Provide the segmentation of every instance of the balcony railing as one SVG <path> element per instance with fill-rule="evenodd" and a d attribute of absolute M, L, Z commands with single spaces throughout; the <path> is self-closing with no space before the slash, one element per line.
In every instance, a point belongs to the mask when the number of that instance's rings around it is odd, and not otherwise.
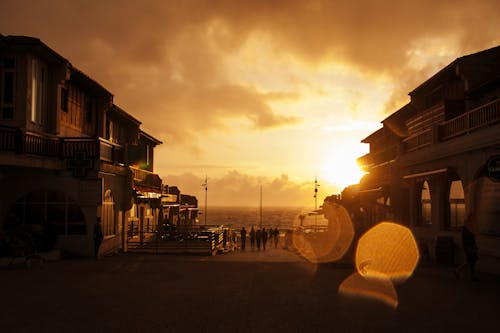
<path fill-rule="evenodd" d="M 467 112 L 457 117 L 440 124 L 439 128 L 440 140 L 442 141 L 471 132 L 479 128 L 493 124 L 500 121 L 500 98 L 487 104 Z"/>
<path fill-rule="evenodd" d="M 431 129 L 428 129 L 404 139 L 404 145 L 405 151 L 409 152 L 415 150 L 422 148 L 431 144 L 432 142 L 432 134 Z"/>
<path fill-rule="evenodd" d="M 364 168 L 370 168 L 374 166 L 379 165 L 385 162 L 391 161 L 397 157 L 400 149 L 398 145 L 393 145 L 388 148 L 378 152 L 373 152 L 365 155 L 357 159 L 357 162 Z"/>
<path fill-rule="evenodd" d="M 156 174 L 152 172 L 135 167 L 130 166 L 130 169 L 132 173 L 133 180 L 135 185 L 144 186 L 154 188 L 159 190 L 161 187 L 162 182 L 160 177 Z"/>
<path fill-rule="evenodd" d="M 87 159 L 98 159 L 106 162 L 113 163 L 124 164 L 125 162 L 123 146 L 113 143 L 101 138 L 97 139 L 93 138 L 79 138 L 61 137 L 24 131 L 13 127 L 0 126 L 0 151 L 6 151 L 15 152 L 19 154 L 25 154 L 41 156 L 50 158 L 69 159 L 75 158 L 75 152 L 85 152 Z"/>

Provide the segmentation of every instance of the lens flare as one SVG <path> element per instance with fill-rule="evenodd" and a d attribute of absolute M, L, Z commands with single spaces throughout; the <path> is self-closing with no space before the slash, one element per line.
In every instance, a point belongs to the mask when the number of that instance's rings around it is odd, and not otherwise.
<path fill-rule="evenodd" d="M 390 279 L 376 279 L 366 278 L 358 273 L 353 273 L 340 284 L 339 288 L 339 292 L 341 295 L 350 296 L 368 299 L 373 299 L 381 302 L 393 308 L 398 307 L 398 296 L 393 284 Z"/>
<path fill-rule="evenodd" d="M 356 267 L 358 271 L 363 277 L 368 278 L 389 279 L 394 282 L 402 283 L 413 274 L 419 259 L 419 252 L 418 247 L 413 235 L 409 229 L 399 224 L 388 222 L 381 222 L 372 228 L 362 236 L 359 240 L 355 256 Z"/>
<path fill-rule="evenodd" d="M 324 216 L 328 220 L 328 224 L 326 228 L 314 230 L 298 230 L 293 233 L 292 237 L 294 246 L 301 255 L 309 261 L 315 263 L 325 263 L 337 261 L 344 257 L 350 246 L 354 235 L 354 228 L 349 215 L 345 208 L 335 203 L 325 203 L 323 207 Z"/>

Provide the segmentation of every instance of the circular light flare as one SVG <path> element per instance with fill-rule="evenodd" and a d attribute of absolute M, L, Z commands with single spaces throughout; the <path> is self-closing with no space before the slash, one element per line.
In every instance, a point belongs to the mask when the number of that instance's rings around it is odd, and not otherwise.
<path fill-rule="evenodd" d="M 359 239 L 356 251 L 355 258 L 356 267 L 359 274 L 366 278 L 385 279 L 389 279 L 394 282 L 402 283 L 413 274 L 419 259 L 419 252 L 418 247 L 412 233 L 407 227 L 391 222 L 381 222 L 369 230 Z"/>
<path fill-rule="evenodd" d="M 347 252 L 351 244 L 354 237 L 354 228 L 350 217 L 347 211 L 344 207 L 334 203 L 325 203 L 323 206 L 324 217 L 328 220 L 328 225 L 327 230 L 307 233 L 303 232 L 294 232 L 292 236 L 293 243 L 295 247 L 305 259 L 313 263 L 325 263 L 334 262 L 342 259 Z"/>

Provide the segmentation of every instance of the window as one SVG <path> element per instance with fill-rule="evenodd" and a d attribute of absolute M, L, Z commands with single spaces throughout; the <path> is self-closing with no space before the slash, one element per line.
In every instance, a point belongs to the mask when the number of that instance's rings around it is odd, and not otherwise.
<path fill-rule="evenodd" d="M 90 123 L 92 122 L 92 104 L 91 100 L 87 95 L 84 100 L 84 116 L 85 122 Z"/>
<path fill-rule="evenodd" d="M 448 227 L 451 229 L 458 229 L 464 225 L 465 217 L 465 207 L 464 192 L 461 180 L 452 181 L 450 186 L 449 203 L 449 223 Z"/>
<path fill-rule="evenodd" d="M 0 87 L 3 87 L 0 94 L 1 108 L 0 119 L 12 119 L 14 114 L 15 90 L 15 73 L 16 65 L 15 58 L 4 58 L 3 61 L 2 66 Z"/>
<path fill-rule="evenodd" d="M 112 235 L 116 235 L 116 226 L 115 209 L 115 205 L 112 193 L 110 189 L 107 189 L 104 194 L 104 199 L 102 205 L 102 209 L 101 218 L 104 236 Z"/>
<path fill-rule="evenodd" d="M 86 235 L 86 224 L 84 215 L 79 205 L 70 198 L 66 193 L 57 191 L 41 191 L 31 192 L 21 197 L 13 206 L 9 214 L 9 218 L 16 220 L 18 224 L 29 224 L 40 225 L 44 228 L 49 228 L 57 235 Z"/>
<path fill-rule="evenodd" d="M 61 88 L 60 101 L 60 107 L 62 111 L 67 112 L 68 112 L 68 89 L 64 87 Z"/>
<path fill-rule="evenodd" d="M 42 124 L 44 121 L 46 105 L 46 66 L 41 62 L 37 59 L 32 59 L 31 62 L 31 121 L 38 124 Z"/>
<path fill-rule="evenodd" d="M 432 224 L 431 215 L 431 197 L 430 192 L 429 185 L 427 181 L 425 181 L 422 186 L 421 193 L 421 224 L 424 225 L 428 225 Z"/>

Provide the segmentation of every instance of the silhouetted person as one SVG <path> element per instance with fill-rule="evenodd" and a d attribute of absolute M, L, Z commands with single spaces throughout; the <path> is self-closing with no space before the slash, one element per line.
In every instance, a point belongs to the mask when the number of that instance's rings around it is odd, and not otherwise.
<path fill-rule="evenodd" d="M 273 237 L 274 235 L 274 243 L 276 249 L 278 247 L 279 237 L 279 231 L 277 227 L 275 227 Z"/>
<path fill-rule="evenodd" d="M 260 250 L 261 240 L 261 236 L 262 234 L 260 229 L 259 228 L 256 232 L 256 241 L 257 249 Z"/>
<path fill-rule="evenodd" d="M 94 253 L 95 259 L 98 259 L 99 253 L 99 249 L 104 237 L 103 234 L 101 223 L 101 218 L 97 216 L 96 224 L 95 222 L 93 234 L 94 246 Z"/>
<path fill-rule="evenodd" d="M 242 250 L 245 250 L 246 242 L 246 237 L 247 233 L 245 227 L 243 226 L 240 232 L 241 238 L 241 244 Z"/>
<path fill-rule="evenodd" d="M 475 274 L 475 265 L 478 259 L 477 248 L 475 237 L 474 233 L 469 229 L 472 224 L 472 214 L 469 214 L 462 229 L 462 244 L 464 252 L 466 258 L 466 262 L 458 267 L 454 272 L 457 279 L 459 279 L 462 270 L 467 266 L 469 270 L 469 277 L 471 281 L 478 281 L 478 280 Z"/>
<path fill-rule="evenodd" d="M 266 250 L 266 245 L 268 237 L 268 234 L 264 227 L 262 230 L 262 236 L 261 234 L 262 240 L 263 250 Z"/>
<path fill-rule="evenodd" d="M 256 237 L 256 233 L 254 227 L 252 226 L 250 233 L 250 239 L 251 245 L 251 249 L 254 250 Z"/>

